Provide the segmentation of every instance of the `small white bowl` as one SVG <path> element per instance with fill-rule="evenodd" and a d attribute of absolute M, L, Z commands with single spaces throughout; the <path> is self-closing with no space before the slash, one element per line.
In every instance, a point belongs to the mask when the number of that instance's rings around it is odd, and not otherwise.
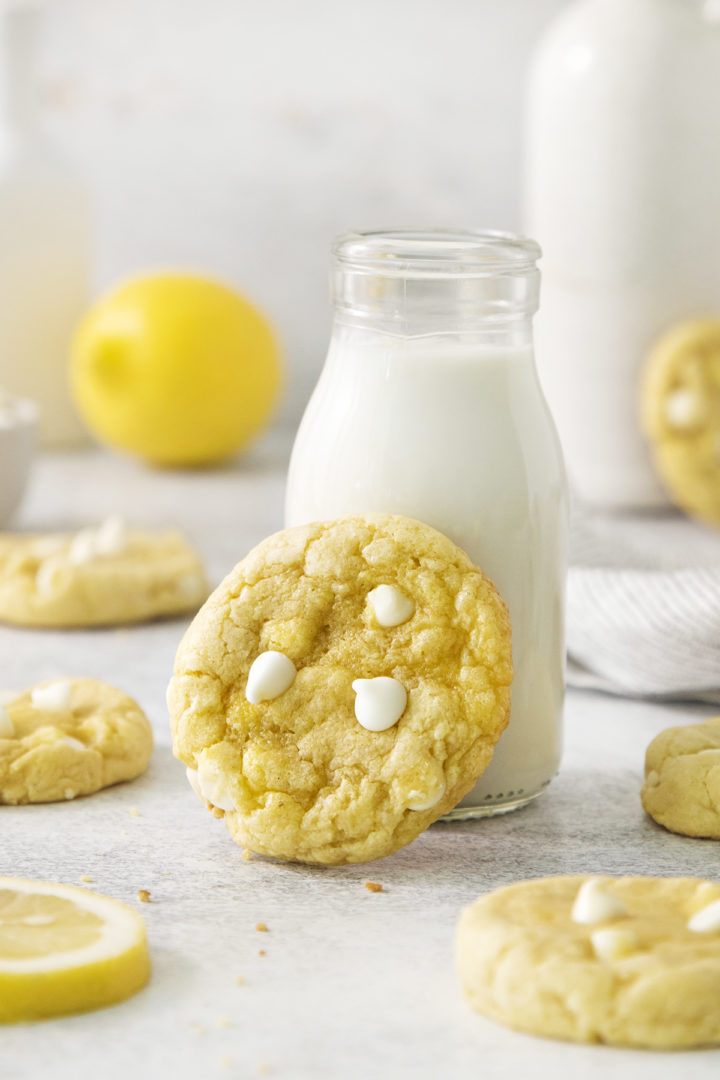
<path fill-rule="evenodd" d="M 0 391 L 0 528 L 5 526 L 20 503 L 25 490 L 35 449 L 37 424 L 37 408 L 31 400 L 7 397 Z"/>

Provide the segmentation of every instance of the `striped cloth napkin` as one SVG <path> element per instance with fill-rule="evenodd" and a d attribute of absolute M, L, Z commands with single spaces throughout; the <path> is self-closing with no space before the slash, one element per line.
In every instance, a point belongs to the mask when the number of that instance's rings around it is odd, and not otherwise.
<path fill-rule="evenodd" d="M 720 703 L 720 534 L 674 514 L 612 519 L 593 518 L 576 511 L 573 519 L 568 587 L 568 685 L 629 696 Z"/>

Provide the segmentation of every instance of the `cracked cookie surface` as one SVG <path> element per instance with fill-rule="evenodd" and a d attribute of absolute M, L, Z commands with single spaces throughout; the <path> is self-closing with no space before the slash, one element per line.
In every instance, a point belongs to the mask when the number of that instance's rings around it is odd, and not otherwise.
<path fill-rule="evenodd" d="M 153 747 L 152 731 L 145 714 L 134 700 L 113 686 L 88 678 L 72 678 L 46 683 L 10 698 L 0 711 L 0 805 L 65 801 L 138 776 L 146 769 Z"/>
<path fill-rule="evenodd" d="M 573 909 L 581 886 L 590 880 L 586 877 L 557 877 L 522 881 L 487 894 L 463 911 L 457 928 L 456 954 L 461 983 L 471 1005 L 482 1014 L 518 1030 L 558 1039 L 664 1049 L 711 1045 L 720 1043 L 720 925 L 703 933 L 689 927 L 690 920 L 700 911 L 712 909 L 720 899 L 720 885 L 694 878 L 626 877 L 597 879 L 624 912 L 594 925 L 585 925 L 573 920 Z M 603 958 L 598 930 L 623 944 L 611 958 Z"/>
<path fill-rule="evenodd" d="M 708 319 L 679 324 L 663 335 L 649 355 L 644 374 L 641 397 L 641 412 L 643 427 L 650 442 L 656 467 L 674 501 L 689 513 L 720 526 L 720 320 Z"/>
<path fill-rule="evenodd" d="M 209 590 L 204 571 L 198 556 L 179 533 L 171 532 L 154 532 L 131 529 L 124 532 L 121 542 L 105 551 L 92 549 L 92 529 L 73 534 L 0 534 L 0 621 L 34 627 L 71 628 L 123 624 L 195 611 L 204 602 Z"/>
<path fill-rule="evenodd" d="M 508 718 L 512 670 L 509 616 L 493 585 L 450 540 L 419 522 L 392 515 L 367 515 L 290 529 L 267 538 L 236 566 L 199 612 L 179 647 L 168 695 L 175 754 L 189 767 L 191 782 L 206 803 L 221 813 L 235 842 L 259 854 L 312 863 L 342 864 L 379 858 L 405 845 L 461 799 L 487 765 Z M 399 720 L 386 730 L 367 730 L 356 718 L 354 681 L 382 677 L 397 680 L 407 693 L 407 703 Z M 296 667 L 295 679 L 279 696 L 253 704 L 246 697 L 248 674 L 257 657 L 272 650 L 284 654 Z M 412 613 L 398 625 L 381 626 L 369 594 L 382 585 L 393 586 L 412 602 Z"/>
<path fill-rule="evenodd" d="M 641 793 L 643 807 L 654 820 L 671 831 L 689 836 L 720 839 L 720 717 L 714 717 L 703 723 L 668 728 L 660 733 L 648 746 L 645 763 L 645 778 Z"/>

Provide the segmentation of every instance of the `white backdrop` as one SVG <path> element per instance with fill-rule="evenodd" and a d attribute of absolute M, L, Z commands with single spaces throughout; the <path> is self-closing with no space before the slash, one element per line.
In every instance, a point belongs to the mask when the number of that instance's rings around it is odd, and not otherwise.
<path fill-rule="evenodd" d="M 42 28 L 40 76 L 45 113 L 52 130 L 85 172 L 97 210 L 97 288 L 144 267 L 181 266 L 219 273 L 264 307 L 281 335 L 291 376 L 286 418 L 298 413 L 322 363 L 328 333 L 327 272 L 328 247 L 333 234 L 352 228 L 436 224 L 515 228 L 519 226 L 523 85 L 528 59 L 538 35 L 567 0 L 264 0 L 64 0 L 49 7 Z"/>

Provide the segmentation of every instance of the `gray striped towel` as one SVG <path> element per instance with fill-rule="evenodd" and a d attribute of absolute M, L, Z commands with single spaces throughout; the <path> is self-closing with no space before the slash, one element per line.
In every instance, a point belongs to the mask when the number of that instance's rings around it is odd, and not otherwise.
<path fill-rule="evenodd" d="M 673 514 L 605 519 L 575 514 L 571 538 L 571 564 L 568 580 L 568 685 L 630 696 L 720 703 L 720 535 Z"/>

